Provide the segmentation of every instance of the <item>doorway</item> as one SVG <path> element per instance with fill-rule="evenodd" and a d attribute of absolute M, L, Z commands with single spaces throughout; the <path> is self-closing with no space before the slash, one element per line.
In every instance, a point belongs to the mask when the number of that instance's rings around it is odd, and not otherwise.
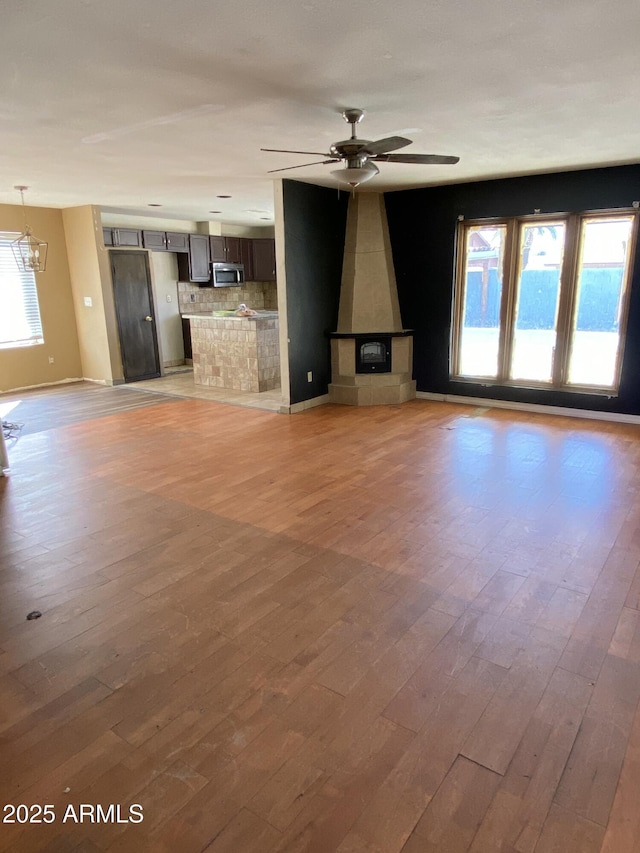
<path fill-rule="evenodd" d="M 160 363 L 148 257 L 148 253 L 128 250 L 110 250 L 110 257 L 114 296 L 125 382 L 131 382 L 160 376 Z"/>

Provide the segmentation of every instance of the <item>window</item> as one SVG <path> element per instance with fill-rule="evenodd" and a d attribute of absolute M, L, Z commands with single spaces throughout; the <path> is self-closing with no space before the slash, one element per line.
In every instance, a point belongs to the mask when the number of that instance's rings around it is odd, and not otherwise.
<path fill-rule="evenodd" d="M 20 271 L 11 248 L 12 241 L 18 238 L 19 234 L 0 234 L 0 349 L 44 343 L 34 272 Z"/>
<path fill-rule="evenodd" d="M 601 213 L 461 222 L 459 226 L 452 350 L 452 377 L 466 380 L 519 386 L 561 388 L 566 390 L 610 392 L 619 384 L 632 257 L 636 238 L 638 212 Z"/>

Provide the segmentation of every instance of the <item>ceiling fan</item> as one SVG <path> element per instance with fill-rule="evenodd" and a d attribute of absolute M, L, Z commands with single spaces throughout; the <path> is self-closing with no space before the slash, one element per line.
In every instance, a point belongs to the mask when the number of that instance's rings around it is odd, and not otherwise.
<path fill-rule="evenodd" d="M 456 164 L 460 157 L 453 156 L 426 154 L 398 154 L 390 153 L 411 144 L 412 140 L 399 136 L 393 136 L 374 141 L 359 139 L 356 135 L 356 125 L 361 121 L 365 114 L 362 109 L 344 109 L 342 115 L 345 121 L 351 125 L 351 135 L 349 139 L 336 142 L 330 146 L 329 153 L 262 148 L 261 151 L 284 153 L 317 155 L 327 158 L 320 161 L 272 170 L 268 173 L 279 172 L 314 165 L 344 162 L 344 168 L 332 172 L 337 178 L 355 187 L 380 173 L 375 162 L 403 163 L 428 165 L 433 164 Z"/>

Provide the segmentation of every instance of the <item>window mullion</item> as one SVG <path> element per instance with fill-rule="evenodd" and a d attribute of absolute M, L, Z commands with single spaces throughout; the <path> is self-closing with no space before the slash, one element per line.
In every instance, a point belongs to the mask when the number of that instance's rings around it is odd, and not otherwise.
<path fill-rule="evenodd" d="M 575 299 L 581 221 L 579 216 L 573 215 L 566 220 L 565 242 L 560 282 L 560 296 L 559 300 L 555 350 L 553 363 L 552 384 L 557 387 L 562 387 L 567 383 L 568 364 L 571 348 L 571 330 Z"/>
<path fill-rule="evenodd" d="M 500 318 L 500 334 L 498 364 L 498 381 L 505 381 L 509 379 L 513 341 L 513 324 L 515 308 L 515 294 L 517 278 L 519 227 L 517 220 L 512 219 L 507 222 L 507 230 L 503 263 L 503 285 Z"/>
<path fill-rule="evenodd" d="M 452 327 L 452 338 L 451 342 L 452 354 L 451 372 L 455 376 L 459 375 L 460 365 L 460 343 L 461 337 L 460 332 L 463 320 L 465 300 L 466 296 L 465 291 L 466 286 L 465 277 L 466 253 L 468 226 L 462 219 L 458 224 L 456 231 L 456 249 L 454 295 L 454 313 Z"/>
<path fill-rule="evenodd" d="M 633 214 L 633 220 L 630 238 L 626 250 L 624 278 L 618 313 L 620 318 L 619 325 L 620 344 L 617 350 L 614 383 L 617 388 L 621 380 L 622 362 L 626 338 L 630 291 L 630 283 L 633 266 L 633 259 L 636 255 L 639 225 L 639 215 L 636 209 Z"/>

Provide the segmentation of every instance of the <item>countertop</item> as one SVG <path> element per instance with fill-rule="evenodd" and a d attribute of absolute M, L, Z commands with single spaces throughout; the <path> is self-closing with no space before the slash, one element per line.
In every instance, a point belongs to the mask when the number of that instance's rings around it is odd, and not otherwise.
<path fill-rule="evenodd" d="M 234 311 L 228 313 L 223 311 L 215 312 L 203 312 L 188 314 L 181 314 L 182 318 L 186 319 L 225 320 L 246 320 L 253 321 L 265 319 L 278 319 L 279 316 L 278 311 L 258 310 L 257 314 L 248 316 L 242 316 L 236 315 Z"/>

